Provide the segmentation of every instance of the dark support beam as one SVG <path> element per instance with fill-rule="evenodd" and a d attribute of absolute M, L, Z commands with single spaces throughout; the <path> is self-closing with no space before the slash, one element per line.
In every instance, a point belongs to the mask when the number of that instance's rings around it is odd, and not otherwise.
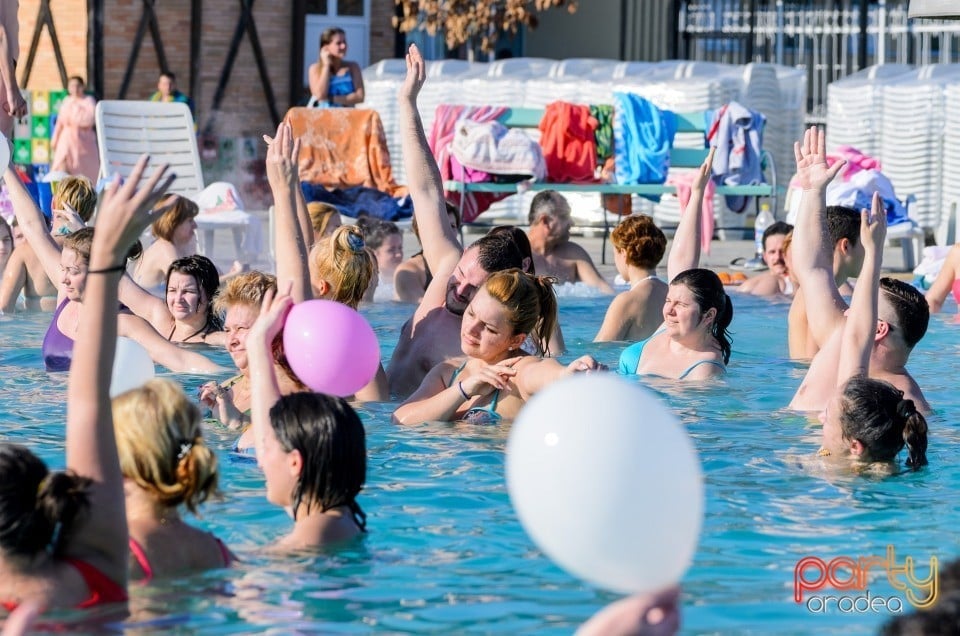
<path fill-rule="evenodd" d="M 239 0 L 241 5 L 241 12 L 215 92 L 210 114 L 204 129 L 204 134 L 212 134 L 215 122 L 216 113 L 220 109 L 244 33 L 246 33 L 250 41 L 274 127 L 280 124 L 280 119 L 264 56 L 260 43 L 253 16 L 253 6 L 254 0 Z"/>
<path fill-rule="evenodd" d="M 202 14 L 202 0 L 191 0 L 190 59 L 189 95 L 193 97 L 195 104 L 199 95 L 199 91 L 201 71 Z"/>
<path fill-rule="evenodd" d="M 291 25 L 291 38 L 292 44 L 290 65 L 289 88 L 289 106 L 297 106 L 303 98 L 302 90 L 304 66 L 303 61 L 305 50 L 304 23 L 305 25 L 306 4 L 305 0 L 294 0 Z"/>
<path fill-rule="evenodd" d="M 104 0 L 88 0 L 87 4 L 88 10 L 87 68 L 87 86 L 92 89 L 97 99 L 104 99 L 104 54 L 103 50 L 104 30 Z"/>
<path fill-rule="evenodd" d="M 158 20 L 155 11 L 156 0 L 143 0 L 143 11 L 133 42 L 132 49 L 128 57 L 128 61 L 118 95 L 118 99 L 125 99 L 135 71 L 136 63 L 143 41 L 146 30 L 150 30 L 153 43 L 161 71 L 166 72 L 170 70 L 167 61 L 160 32 Z"/>
<path fill-rule="evenodd" d="M 58 37 L 56 31 L 50 6 L 50 0 L 40 0 L 40 6 L 26 62 L 23 66 L 23 74 L 20 83 L 21 88 L 27 86 L 34 64 L 43 28 L 46 27 L 49 33 L 59 74 L 63 88 L 67 88 L 67 75 L 64 61 Z"/>
<path fill-rule="evenodd" d="M 858 69 L 862 69 L 867 67 L 868 32 L 868 22 L 869 0 L 859 0 L 859 29 L 858 52 Z M 883 64 L 884 60 L 877 60 L 877 63 Z"/>

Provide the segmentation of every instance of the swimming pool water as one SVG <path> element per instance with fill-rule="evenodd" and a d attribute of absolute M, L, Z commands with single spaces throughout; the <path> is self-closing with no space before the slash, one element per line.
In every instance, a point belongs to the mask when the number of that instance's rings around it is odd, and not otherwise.
<path fill-rule="evenodd" d="M 219 534 L 242 558 L 239 567 L 133 590 L 132 618 L 112 626 L 123 631 L 223 633 L 473 633 L 566 634 L 615 596 L 573 579 L 543 556 L 524 533 L 510 505 L 504 479 L 504 450 L 509 428 L 443 424 L 401 428 L 390 425 L 391 404 L 373 404 L 359 409 L 368 431 L 368 480 L 359 502 L 368 514 L 369 536 L 350 549 L 327 554 L 265 555 L 260 549 L 290 530 L 289 518 L 264 500 L 263 479 L 254 463 L 234 460 L 227 450 L 236 435 L 211 426 L 207 430 L 208 443 L 219 451 L 224 499 L 205 505 L 199 524 Z M 898 560 L 913 555 L 921 575 L 931 554 L 946 562 L 957 554 L 956 530 L 960 517 L 955 494 L 960 486 L 954 459 L 960 447 L 956 425 L 960 402 L 954 398 L 960 327 L 934 316 L 928 334 L 913 354 L 910 367 L 937 412 L 931 419 L 930 466 L 919 473 L 885 478 L 831 474 L 817 468 L 818 427 L 783 409 L 803 376 L 803 366 L 786 361 L 786 306 L 735 297 L 732 362 L 726 380 L 711 386 L 678 388 L 666 382 L 652 385 L 685 421 L 699 451 L 706 478 L 706 518 L 695 561 L 683 582 L 683 633 L 873 633 L 889 613 L 812 613 L 792 599 L 794 566 L 801 557 L 884 555 L 888 544 L 895 545 Z M 0 416 L 5 421 L 2 440 L 25 442 L 56 466 L 62 466 L 65 375 L 47 375 L 40 366 L 40 342 L 50 316 L 20 316 L 0 322 Z M 615 368 L 622 344 L 591 344 L 608 299 L 561 297 L 561 320 L 570 353 L 564 360 L 589 352 Z M 376 328 L 387 358 L 409 306 L 378 304 L 363 310 Z M 897 593 L 881 578 L 869 585 L 873 596 Z M 189 392 L 203 378 L 181 377 Z M 657 448 L 637 448 L 638 462 Z M 230 360 L 219 350 L 213 355 L 227 364 Z M 590 502 L 576 502 L 589 514 Z"/>

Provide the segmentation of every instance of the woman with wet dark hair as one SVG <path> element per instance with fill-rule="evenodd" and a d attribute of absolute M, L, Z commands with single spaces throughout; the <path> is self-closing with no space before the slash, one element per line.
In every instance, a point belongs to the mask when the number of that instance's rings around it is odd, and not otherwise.
<path fill-rule="evenodd" d="M 714 150 L 712 148 L 699 172 L 692 189 L 690 201 L 681 218 L 668 259 L 668 274 L 670 281 L 662 311 L 663 323 L 651 337 L 628 347 L 621 355 L 619 369 L 624 374 L 652 375 L 679 380 L 702 380 L 724 374 L 730 357 L 731 347 L 728 329 L 733 317 L 733 306 L 718 276 L 710 270 L 698 268 L 700 253 L 702 200 L 705 185 L 710 177 Z"/>
<path fill-rule="evenodd" d="M 154 296 L 136 284 L 126 275 L 121 282 L 120 295 L 121 301 L 138 315 L 144 318 L 162 335 L 172 342 L 185 343 L 203 343 L 222 346 L 225 342 L 222 320 L 214 308 L 213 300 L 219 287 L 219 273 L 213 262 L 203 255 L 191 255 L 174 260 L 167 271 L 165 285 L 165 298 Z"/>

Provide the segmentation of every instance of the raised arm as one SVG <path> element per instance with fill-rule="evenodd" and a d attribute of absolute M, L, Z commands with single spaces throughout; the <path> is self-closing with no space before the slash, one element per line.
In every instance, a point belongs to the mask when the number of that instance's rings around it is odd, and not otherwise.
<path fill-rule="evenodd" d="M 941 312 L 944 301 L 951 291 L 960 271 L 960 244 L 955 244 L 949 251 L 935 280 L 925 294 L 931 313 Z"/>
<path fill-rule="evenodd" d="M 274 434 L 269 415 L 270 409 L 282 397 L 276 375 L 271 347 L 274 340 L 281 331 L 287 314 L 293 305 L 288 286 L 286 291 L 274 297 L 273 290 L 267 290 L 262 302 L 260 315 L 251 327 L 246 341 L 251 387 L 251 420 L 257 457 L 261 459 L 264 437 Z"/>
<path fill-rule="evenodd" d="M 841 385 L 848 379 L 855 375 L 868 375 L 870 358 L 877 332 L 879 287 L 879 282 L 884 241 L 886 234 L 886 212 L 882 204 L 878 193 L 874 193 L 871 212 L 862 211 L 860 237 L 865 253 L 862 269 L 852 296 L 851 305 L 845 321 L 838 368 L 837 385 Z"/>
<path fill-rule="evenodd" d="M 83 304 L 81 309 L 79 330 L 84 336 L 76 340 L 68 383 L 68 398 L 66 432 L 66 467 L 93 480 L 90 495 L 90 510 L 71 536 L 66 551 L 68 555 L 90 562 L 118 584 L 125 585 L 127 578 L 128 533 L 125 514 L 123 480 L 116 449 L 109 391 L 117 337 L 118 280 L 124 269 L 127 251 L 141 233 L 151 223 L 151 210 L 170 184 L 172 177 L 165 177 L 166 166 L 157 169 L 143 187 L 137 188 L 147 164 L 147 156 L 142 156 L 123 187 L 117 178 L 105 191 L 99 217 L 101 226 L 94 235 Z"/>
<path fill-rule="evenodd" d="M 181 347 L 167 340 L 157 332 L 149 322 L 139 316 L 126 314 L 119 317 L 119 329 L 120 335 L 133 339 L 145 348 L 153 361 L 177 373 L 213 373 L 222 372 L 226 370 L 204 356 L 187 348 Z"/>
<path fill-rule="evenodd" d="M 331 70 L 329 64 L 329 54 L 321 48 L 318 61 L 310 66 L 308 71 L 311 94 L 319 101 L 323 102 L 328 101 L 328 97 L 331 74 Z"/>
<path fill-rule="evenodd" d="M 6 168 L 4 179 L 17 220 L 27 242 L 33 249 L 40 261 L 49 279 L 55 282 L 60 281 L 62 277 L 60 269 L 60 248 L 52 238 L 43 215 L 17 174 L 11 165 Z"/>
<path fill-rule="evenodd" d="M 399 106 L 403 159 L 425 259 L 435 281 L 439 280 L 443 286 L 459 260 L 462 250 L 456 231 L 450 226 L 444 198 L 442 181 L 439 169 L 429 147 L 417 107 L 417 97 L 425 81 L 425 63 L 416 45 L 411 45 L 406 56 L 407 73 L 399 93 Z"/>
<path fill-rule="evenodd" d="M 4 313 L 12 313 L 15 309 L 19 294 L 26 284 L 27 274 L 27 269 L 23 259 L 22 250 L 14 249 L 13 253 L 4 268 L 0 285 L 0 310 Z"/>
<path fill-rule="evenodd" d="M 296 192 L 299 188 L 298 163 L 300 141 L 293 138 L 291 125 L 281 121 L 274 139 L 264 136 L 268 144 L 266 163 L 267 175 L 274 198 L 276 273 L 278 281 L 292 281 L 292 299 L 297 302 L 312 298 L 306 238 L 298 218 L 298 204 Z"/>
<path fill-rule="evenodd" d="M 164 300 L 150 293 L 138 285 L 128 274 L 124 274 L 121 278 L 119 286 L 119 301 L 136 314 L 150 323 L 157 331 L 161 331 L 160 325 L 164 318 L 172 321 L 172 317 Z"/>
<path fill-rule="evenodd" d="M 700 258 L 702 226 L 701 219 L 704 190 L 712 172 L 712 165 L 716 147 L 711 147 L 707 157 L 701 165 L 694 181 L 688 203 L 682 214 L 670 248 L 668 259 L 668 282 L 683 271 L 699 267 Z"/>
<path fill-rule="evenodd" d="M 795 226 L 791 251 L 794 271 L 804 292 L 807 318 L 811 334 L 819 347 L 823 347 L 835 329 L 842 324 L 847 305 L 839 293 L 833 274 L 833 249 L 825 221 L 826 199 L 826 188 L 843 166 L 845 162 L 839 161 L 831 167 L 826 163 L 825 134 L 813 127 L 805 131 L 803 142 L 794 144 L 797 163 L 797 177 L 803 189 L 797 222 Z"/>

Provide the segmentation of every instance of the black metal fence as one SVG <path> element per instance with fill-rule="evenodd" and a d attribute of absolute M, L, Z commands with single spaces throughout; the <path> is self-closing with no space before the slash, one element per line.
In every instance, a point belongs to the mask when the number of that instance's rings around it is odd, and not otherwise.
<path fill-rule="evenodd" d="M 731 63 L 770 62 L 805 68 L 808 72 L 808 113 L 811 121 L 822 121 L 825 115 L 827 84 L 876 63 L 926 64 L 960 62 L 960 21 L 907 20 L 907 0 L 874 1 L 852 0 L 803 2 L 791 0 L 704 0 L 679 2 L 677 58 Z"/>

